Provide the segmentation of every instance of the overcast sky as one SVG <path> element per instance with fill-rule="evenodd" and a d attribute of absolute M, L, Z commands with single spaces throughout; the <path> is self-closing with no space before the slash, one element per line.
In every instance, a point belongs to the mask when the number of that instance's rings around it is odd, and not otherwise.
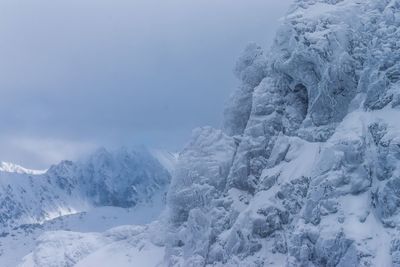
<path fill-rule="evenodd" d="M 276 29 L 292 0 L 67 0 L 1 0 L 0 5 L 0 110 L 1 118 L 0 141 L 0 160 L 14 162 L 33 168 L 44 168 L 65 158 L 72 159 L 98 146 L 110 147 L 141 144 L 151 147 L 178 150 L 188 141 L 192 128 L 205 125 L 220 126 L 224 104 L 237 83 L 232 71 L 236 59 L 247 43 L 254 41 L 265 47 L 270 47 Z"/>

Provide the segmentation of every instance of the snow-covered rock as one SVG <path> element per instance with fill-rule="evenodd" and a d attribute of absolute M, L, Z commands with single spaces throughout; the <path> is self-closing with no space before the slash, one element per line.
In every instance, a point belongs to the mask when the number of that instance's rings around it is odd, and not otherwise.
<path fill-rule="evenodd" d="M 400 144 L 400 71 L 400 2 L 396 0 L 297 0 L 287 15 L 270 52 L 266 53 L 256 44 L 249 45 L 237 64 L 236 73 L 242 84 L 233 95 L 225 113 L 225 133 L 210 129 L 195 134 L 193 140 L 181 155 L 169 194 L 169 230 L 165 265 L 173 266 L 400 266 Z"/>

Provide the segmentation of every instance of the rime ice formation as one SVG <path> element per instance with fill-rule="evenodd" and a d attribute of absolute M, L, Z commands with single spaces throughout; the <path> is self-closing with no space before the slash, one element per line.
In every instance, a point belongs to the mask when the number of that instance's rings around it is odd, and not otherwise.
<path fill-rule="evenodd" d="M 170 210 L 166 265 L 173 266 L 400 266 L 400 39 L 400 0 L 297 0 L 290 10 L 270 52 L 265 54 L 256 44 L 249 45 L 237 64 L 235 71 L 242 84 L 233 95 L 225 114 L 225 130 L 200 129 L 195 132 L 193 140 L 182 153 L 168 197 Z"/>

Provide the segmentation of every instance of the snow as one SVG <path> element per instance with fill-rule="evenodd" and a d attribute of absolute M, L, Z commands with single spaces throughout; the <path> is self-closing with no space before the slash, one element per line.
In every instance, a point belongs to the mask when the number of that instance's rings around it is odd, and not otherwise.
<path fill-rule="evenodd" d="M 162 264 L 165 252 L 163 247 L 156 246 L 150 243 L 145 243 L 140 245 L 140 247 L 133 247 L 123 241 L 110 244 L 96 251 L 77 263 L 74 267 L 85 267 L 89 266 L 106 267 L 114 266 L 123 267 L 130 267 L 134 266 L 147 267 L 153 267 L 162 266 Z"/>
<path fill-rule="evenodd" d="M 5 172 L 14 173 L 25 174 L 38 175 L 43 174 L 48 170 L 36 170 L 28 169 L 18 165 L 12 163 L 6 162 L 0 162 L 0 172 Z"/>
<path fill-rule="evenodd" d="M 306 177 L 310 176 L 314 166 L 320 153 L 321 144 L 317 142 L 308 142 L 301 139 L 297 137 L 292 137 L 284 140 L 278 138 L 276 142 L 281 144 L 283 142 L 290 144 L 289 148 L 282 163 L 271 168 L 265 168 L 262 173 L 261 177 L 271 176 L 275 175 L 279 175 L 278 181 L 279 185 L 285 183 L 296 177 L 306 176 Z M 270 156 L 273 157 L 273 154 Z"/>
<path fill-rule="evenodd" d="M 22 258 L 33 250 L 36 245 L 36 240 L 42 235 L 48 231 L 58 231 L 65 230 L 82 233 L 103 232 L 115 227 L 122 225 L 128 225 L 132 224 L 143 225 L 147 224 L 155 220 L 159 217 L 165 206 L 164 199 L 164 194 L 155 197 L 153 202 L 126 209 L 117 207 L 93 207 L 84 212 L 63 216 L 59 216 L 51 220 L 48 220 L 39 225 L 33 225 L 27 228 L 18 228 L 9 232 L 6 236 L 0 237 L 0 266 L 9 267 L 15 266 Z M 27 263 L 26 266 L 34 266 Z"/>
<path fill-rule="evenodd" d="M 368 193 L 365 193 L 360 196 L 346 196 L 341 201 L 344 212 L 344 215 L 346 219 L 343 226 L 346 234 L 348 236 L 355 240 L 359 240 L 367 243 L 366 247 L 371 251 L 376 253 L 375 260 L 371 263 L 375 266 L 392 266 L 390 254 L 390 243 L 386 241 L 391 239 L 390 234 L 390 230 L 384 228 L 374 214 L 363 214 L 368 208 L 369 203 L 368 199 L 370 197 Z M 359 220 L 365 216 L 367 216 L 365 223 Z"/>
<path fill-rule="evenodd" d="M 157 242 L 157 238 L 152 237 L 156 232 L 161 231 L 158 223 L 153 221 L 151 224 L 140 226 L 128 225 L 115 227 L 102 232 L 91 232 L 55 231 L 48 231 L 41 235 L 32 253 L 26 255 L 18 266 L 23 267 L 50 266 L 137 266 L 153 267 L 161 266 L 164 256 L 164 248 L 161 244 Z M 119 221 L 120 224 L 124 222 Z"/>

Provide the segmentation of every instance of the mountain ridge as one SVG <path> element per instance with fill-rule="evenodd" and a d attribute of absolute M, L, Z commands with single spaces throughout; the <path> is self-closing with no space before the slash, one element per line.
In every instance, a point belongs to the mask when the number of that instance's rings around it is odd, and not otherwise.
<path fill-rule="evenodd" d="M 137 150 L 122 149 L 110 152 L 103 148 L 96 151 L 86 159 L 75 162 L 69 161 L 64 161 L 52 166 L 45 173 L 30 172 L 25 169 L 17 168 L 15 172 L 0 172 L 0 189 L 2 193 L 0 197 L 0 222 L 4 229 L 16 227 L 23 224 L 38 223 L 57 217 L 84 211 L 90 206 L 104 206 L 133 207 L 139 202 L 150 201 L 155 191 L 164 190 L 169 183 L 170 175 L 166 169 L 145 149 Z"/>
<path fill-rule="evenodd" d="M 43 174 L 48 170 L 39 170 L 29 169 L 14 163 L 2 161 L 0 163 L 0 172 L 18 173 L 22 174 L 26 174 L 37 175 Z"/>

